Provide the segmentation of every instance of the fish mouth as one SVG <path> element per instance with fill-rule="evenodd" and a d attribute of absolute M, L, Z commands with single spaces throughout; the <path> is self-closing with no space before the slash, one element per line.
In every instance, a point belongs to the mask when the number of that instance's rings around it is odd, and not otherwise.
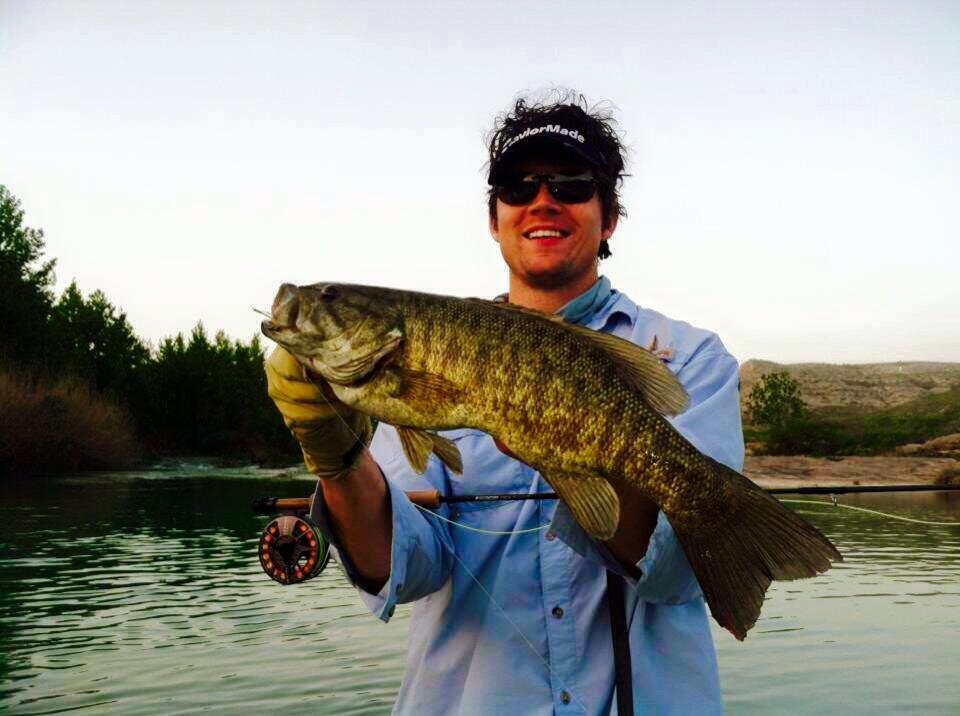
<path fill-rule="evenodd" d="M 298 351 L 301 341 L 299 332 L 295 327 L 291 326 L 278 324 L 276 321 L 268 319 L 261 322 L 260 327 L 263 334 L 268 338 L 292 352 Z"/>
<path fill-rule="evenodd" d="M 271 318 L 261 321 L 261 332 L 270 339 L 287 348 L 291 348 L 300 342 L 297 324 L 301 308 L 300 291 L 296 285 L 289 283 L 283 283 L 278 290 L 271 307 Z"/>

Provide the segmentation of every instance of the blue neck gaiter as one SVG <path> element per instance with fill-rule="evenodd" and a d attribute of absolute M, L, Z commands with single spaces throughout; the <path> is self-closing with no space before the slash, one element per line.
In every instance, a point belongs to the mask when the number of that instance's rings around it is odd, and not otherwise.
<path fill-rule="evenodd" d="M 610 280 L 602 275 L 590 288 L 561 307 L 555 313 L 561 315 L 568 323 L 585 324 L 606 302 L 612 293 Z"/>

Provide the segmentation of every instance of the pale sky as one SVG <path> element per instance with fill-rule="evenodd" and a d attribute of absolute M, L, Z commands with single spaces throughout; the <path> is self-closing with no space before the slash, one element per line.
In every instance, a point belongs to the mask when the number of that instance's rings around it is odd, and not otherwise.
<path fill-rule="evenodd" d="M 718 332 L 737 359 L 848 362 L 960 359 L 960 3 L 923 1 L 427 3 L 363 2 L 52 2 L 0 0 L 0 182 L 22 201 L 28 224 L 45 230 L 48 256 L 57 258 L 58 289 L 74 278 L 85 292 L 102 288 L 146 340 L 186 331 L 197 321 L 247 340 L 261 321 L 250 307 L 268 308 L 280 282 L 350 281 L 464 296 L 490 296 L 506 289 L 506 270 L 487 229 L 483 139 L 493 120 L 520 92 L 559 84 L 614 104 L 631 153 L 623 200 L 628 210 L 600 270 L 640 304 Z"/>

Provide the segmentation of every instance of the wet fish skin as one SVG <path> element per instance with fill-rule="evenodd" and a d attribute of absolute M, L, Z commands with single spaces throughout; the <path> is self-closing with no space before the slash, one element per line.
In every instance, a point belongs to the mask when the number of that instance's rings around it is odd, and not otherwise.
<path fill-rule="evenodd" d="M 715 618 L 741 640 L 756 620 L 770 579 L 791 579 L 823 573 L 841 554 L 815 528 L 742 476 L 699 452 L 663 418 L 684 408 L 686 396 L 673 375 L 652 355 L 627 341 L 566 324 L 554 317 L 498 303 L 366 286 L 323 284 L 301 287 L 284 284 L 278 293 L 271 321 L 263 322 L 263 331 L 327 381 L 339 399 L 358 410 L 397 426 L 409 458 L 430 444 L 417 437 L 421 432 L 472 426 L 495 436 L 523 461 L 538 470 L 560 495 L 584 529 L 599 539 L 611 538 L 620 518 L 619 503 L 610 482 L 629 486 L 655 502 L 671 521 Z"/>

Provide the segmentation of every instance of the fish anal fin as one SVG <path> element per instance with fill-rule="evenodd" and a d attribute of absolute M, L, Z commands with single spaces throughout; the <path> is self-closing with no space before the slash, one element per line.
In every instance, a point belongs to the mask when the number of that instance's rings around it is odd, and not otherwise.
<path fill-rule="evenodd" d="M 395 426 L 404 453 L 410 465 L 418 474 L 422 474 L 426 469 L 429 457 L 432 451 L 452 472 L 462 473 L 462 459 L 458 448 L 455 443 L 448 439 L 421 429 L 408 426 Z"/>
<path fill-rule="evenodd" d="M 605 540 L 612 538 L 618 526 L 620 515 L 620 505 L 616 492 L 604 477 L 554 474 L 544 476 L 570 510 L 576 520 L 586 532 L 596 539 Z"/>

